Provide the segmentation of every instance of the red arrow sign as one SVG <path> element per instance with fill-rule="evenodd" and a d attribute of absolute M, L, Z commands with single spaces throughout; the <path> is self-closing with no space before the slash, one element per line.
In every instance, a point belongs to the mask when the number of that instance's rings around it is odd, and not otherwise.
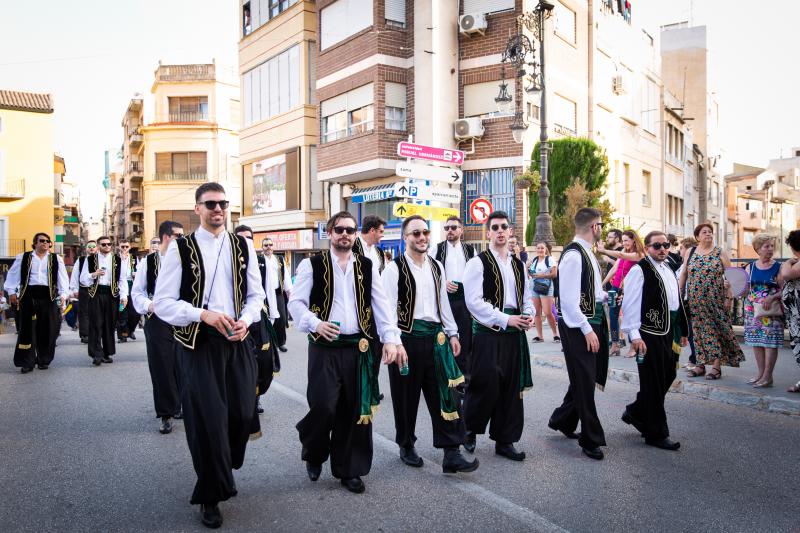
<path fill-rule="evenodd" d="M 489 200 L 484 198 L 478 198 L 471 202 L 469 209 L 469 213 L 472 219 L 476 223 L 481 224 L 485 223 L 488 218 L 489 214 L 491 214 L 493 210 L 493 206 Z"/>
<path fill-rule="evenodd" d="M 397 152 L 399 156 L 405 157 L 439 162 L 456 165 L 462 165 L 465 159 L 465 152 L 460 150 L 452 150 L 411 143 L 404 141 L 398 142 L 398 148 Z"/>

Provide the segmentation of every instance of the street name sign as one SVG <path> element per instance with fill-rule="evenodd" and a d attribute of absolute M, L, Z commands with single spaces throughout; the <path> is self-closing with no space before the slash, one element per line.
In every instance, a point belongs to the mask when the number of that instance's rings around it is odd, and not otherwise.
<path fill-rule="evenodd" d="M 419 215 L 426 219 L 434 221 L 446 221 L 449 216 L 459 216 L 459 210 L 455 208 L 434 207 L 407 203 L 396 202 L 393 206 L 393 215 L 402 218 L 414 215 Z"/>
<path fill-rule="evenodd" d="M 413 184 L 407 182 L 398 182 L 394 184 L 394 197 L 412 198 L 418 200 L 435 201 L 450 204 L 458 204 L 461 200 L 461 194 L 460 190 L 441 187 L 432 187 L 422 184 Z"/>
<path fill-rule="evenodd" d="M 455 185 L 460 185 L 463 178 L 463 170 L 444 167 L 438 167 L 422 164 L 403 162 L 398 162 L 396 166 L 396 174 L 401 177 L 409 178 L 419 180 L 437 181 Z"/>
<path fill-rule="evenodd" d="M 434 147 L 402 141 L 398 143 L 397 154 L 402 157 L 434 161 L 448 164 L 459 165 L 463 164 L 466 155 L 464 151 Z"/>
<path fill-rule="evenodd" d="M 472 219 L 476 223 L 481 224 L 485 223 L 489 215 L 493 211 L 493 207 L 490 201 L 484 198 L 478 198 L 471 202 L 469 209 L 469 213 Z"/>

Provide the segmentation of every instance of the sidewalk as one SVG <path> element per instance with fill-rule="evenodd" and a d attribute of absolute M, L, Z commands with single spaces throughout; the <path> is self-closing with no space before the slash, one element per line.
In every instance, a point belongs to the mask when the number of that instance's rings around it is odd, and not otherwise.
<path fill-rule="evenodd" d="M 800 370 L 788 348 L 780 349 L 774 373 L 774 386 L 769 388 L 754 388 L 746 381 L 756 375 L 756 364 L 752 348 L 743 344 L 740 337 L 741 346 L 745 354 L 746 360 L 739 368 L 722 367 L 722 378 L 715 381 L 707 380 L 703 377 L 689 378 L 683 368 L 679 369 L 677 378 L 672 386 L 672 392 L 686 394 L 705 399 L 767 411 L 800 416 L 800 394 L 786 392 L 787 388 L 800 380 Z M 534 365 L 566 369 L 560 343 L 554 343 L 548 326 L 543 329 L 546 342 L 530 344 Z M 638 384 L 638 374 L 634 358 L 628 358 L 621 356 L 611 357 L 609 363 L 609 380 Z M 687 346 L 680 357 L 681 366 L 688 362 L 689 351 Z M 622 349 L 623 356 L 628 351 L 628 347 Z M 529 339 L 533 338 L 533 332 L 528 332 Z"/>

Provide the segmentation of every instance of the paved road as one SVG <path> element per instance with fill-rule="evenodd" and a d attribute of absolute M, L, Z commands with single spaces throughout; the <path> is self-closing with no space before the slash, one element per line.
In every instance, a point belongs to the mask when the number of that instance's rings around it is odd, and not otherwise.
<path fill-rule="evenodd" d="M 495 456 L 490 440 L 479 438 L 476 454 L 482 465 L 474 474 L 442 476 L 440 453 L 432 448 L 428 414 L 421 410 L 418 425 L 418 450 L 427 462 L 423 470 L 403 466 L 396 452 L 389 394 L 375 421 L 375 458 L 364 496 L 349 494 L 331 477 L 327 464 L 317 484 L 307 480 L 294 425 L 305 413 L 305 339 L 292 330 L 282 372 L 265 399 L 264 438 L 250 443 L 244 468 L 236 473 L 239 496 L 221 505 L 228 531 L 411 531 L 415 530 L 514 531 L 800 531 L 800 502 L 797 490 L 800 418 L 755 411 L 674 394 L 667 398 L 673 436 L 684 444 L 679 453 L 648 448 L 618 417 L 637 389 L 629 384 L 612 382 L 598 398 L 598 408 L 608 436 L 607 460 L 598 463 L 581 456 L 578 446 L 546 428 L 546 420 L 566 389 L 566 374 L 561 370 L 534 366 L 535 391 L 525 396 L 526 424 L 520 447 L 528 452 L 528 460 L 520 465 Z M 160 436 L 154 416 L 143 339 L 119 346 L 115 364 L 94 368 L 74 333 L 63 332 L 52 368 L 22 376 L 10 363 L 14 336 L 0 335 L 0 458 L 0 522 L 4 531 L 201 531 L 197 509 L 187 503 L 195 480 L 181 422 L 172 435 Z M 380 384 L 388 394 L 385 370 Z"/>

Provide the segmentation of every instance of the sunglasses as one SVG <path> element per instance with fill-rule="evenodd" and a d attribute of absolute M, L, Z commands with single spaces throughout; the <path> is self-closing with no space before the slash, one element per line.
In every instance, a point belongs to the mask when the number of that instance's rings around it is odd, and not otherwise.
<path fill-rule="evenodd" d="M 203 204 L 207 209 L 214 211 L 218 205 L 221 210 L 225 210 L 229 207 L 230 202 L 226 200 L 217 201 L 213 200 L 207 200 L 199 203 Z"/>
<path fill-rule="evenodd" d="M 663 243 L 657 242 L 659 243 L 653 243 L 648 246 L 652 247 L 654 250 L 669 249 L 670 245 L 669 243 Z"/>
<path fill-rule="evenodd" d="M 273 247 L 273 244 L 272 243 L 266 244 L 267 243 L 263 244 L 263 247 Z"/>
<path fill-rule="evenodd" d="M 600 226 L 598 227 L 603 228 L 605 225 L 605 223 L 601 222 L 600 222 L 593 224 L 592 227 L 596 226 Z"/>
<path fill-rule="evenodd" d="M 128 245 L 123 245 L 119 247 L 122 249 L 128 249 L 131 247 Z"/>
<path fill-rule="evenodd" d="M 418 237 L 423 236 L 428 237 L 431 233 L 429 229 L 426 229 L 422 230 L 416 230 L 410 231 L 404 234 L 407 236 L 411 235 L 415 238 L 420 238 Z"/>
<path fill-rule="evenodd" d="M 348 235 L 354 235 L 357 231 L 355 227 L 349 227 L 335 226 L 333 229 L 336 234 L 339 235 L 345 233 Z"/>
<path fill-rule="evenodd" d="M 455 231 L 460 227 L 457 225 L 447 225 L 442 228 L 446 231 Z"/>
<path fill-rule="evenodd" d="M 40 243 L 47 244 L 51 244 L 51 241 L 47 239 L 38 239 L 37 242 Z"/>
<path fill-rule="evenodd" d="M 507 223 L 503 223 L 501 224 L 495 224 L 491 225 L 491 230 L 494 231 L 502 230 L 506 230 L 510 227 Z"/>
<path fill-rule="evenodd" d="M 160 245 L 160 241 L 156 240 L 152 241 L 151 240 L 151 245 Z"/>
<path fill-rule="evenodd" d="M 94 245 L 89 245 L 88 244 L 87 249 L 96 249 L 96 245 L 92 244 Z"/>
<path fill-rule="evenodd" d="M 179 238 L 184 236 L 184 233 L 180 232 L 176 233 L 173 233 L 172 236 L 174 238 Z"/>
<path fill-rule="evenodd" d="M 111 243 L 109 242 L 105 242 L 101 243 L 98 243 L 99 246 L 111 246 Z"/>

